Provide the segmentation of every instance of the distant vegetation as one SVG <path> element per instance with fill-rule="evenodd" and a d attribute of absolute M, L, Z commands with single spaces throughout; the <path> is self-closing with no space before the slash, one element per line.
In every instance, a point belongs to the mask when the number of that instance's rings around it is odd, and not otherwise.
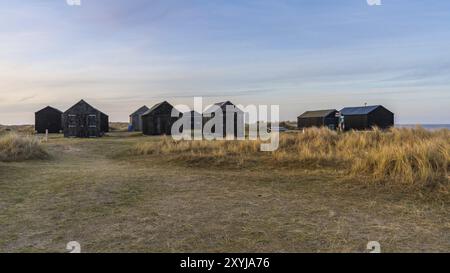
<path fill-rule="evenodd" d="M 40 142 L 40 141 L 35 138 L 31 136 L 25 136 L 19 135 L 15 133 L 7 133 L 0 135 L 0 161 L 7 162 L 20 161 L 32 159 L 43 159 L 48 157 L 48 153 Z"/>
<path fill-rule="evenodd" d="M 128 130 L 128 123 L 124 122 L 111 122 L 109 123 L 110 131 L 115 132 L 127 132 Z"/>
<path fill-rule="evenodd" d="M 16 125 L 10 126 L 0 125 L 0 135 L 3 134 L 10 132 L 15 132 L 23 134 L 34 134 L 34 126 L 32 125 Z"/>
<path fill-rule="evenodd" d="M 424 188 L 429 187 L 438 188 L 449 191 L 450 143 L 450 130 L 428 131 L 422 128 L 408 129 L 393 129 L 386 132 L 378 130 L 359 132 L 338 133 L 327 129 L 319 129 L 315 128 L 307 130 L 303 133 L 292 133 L 282 134 L 280 140 L 280 148 L 274 153 L 260 152 L 260 142 L 250 141 L 174 141 L 170 138 L 164 138 L 158 141 L 150 141 L 137 144 L 131 149 L 131 154 L 138 155 L 171 155 L 172 160 L 184 161 L 189 164 L 200 165 L 204 167 L 209 164 L 219 165 L 224 167 L 232 165 L 241 167 L 252 166 L 302 168 L 331 168 L 345 172 L 350 176 L 365 181 Z"/>

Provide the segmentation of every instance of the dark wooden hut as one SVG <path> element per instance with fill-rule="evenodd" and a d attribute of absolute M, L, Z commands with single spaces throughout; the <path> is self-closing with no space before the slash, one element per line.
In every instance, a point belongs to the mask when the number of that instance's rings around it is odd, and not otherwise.
<path fill-rule="evenodd" d="M 109 120 L 108 116 L 100 111 L 93 107 L 83 100 L 80 101 L 62 114 L 62 125 L 65 138 L 66 137 L 78 137 L 82 138 L 95 137 L 100 137 L 104 135 L 104 133 L 109 131 Z"/>
<path fill-rule="evenodd" d="M 210 107 L 204 112 L 203 117 L 203 124 L 214 118 L 216 114 L 220 113 L 223 117 L 223 136 L 226 136 L 227 130 L 226 131 L 227 125 L 227 117 L 228 111 L 232 111 L 232 114 L 234 118 L 234 137 L 243 137 L 245 132 L 244 128 L 245 122 L 245 115 L 243 111 L 236 106 L 230 101 L 217 103 Z M 212 129 L 212 133 L 216 133 L 214 126 Z M 240 128 L 240 130 L 237 129 Z"/>
<path fill-rule="evenodd" d="M 175 109 L 177 113 L 177 117 L 172 117 L 172 111 L 174 108 L 171 104 L 166 101 L 154 105 L 154 106 L 143 114 L 142 115 L 142 131 L 144 135 L 171 135 L 172 125 L 181 117 L 181 113 L 180 113 Z"/>
<path fill-rule="evenodd" d="M 195 111 L 191 111 L 189 112 L 183 113 L 183 118 L 190 118 L 191 128 L 192 132 L 194 130 L 202 130 L 203 128 L 203 115 Z"/>
<path fill-rule="evenodd" d="M 343 108 L 340 112 L 342 121 L 343 121 L 345 130 L 365 130 L 370 129 L 374 127 L 378 127 L 384 129 L 394 126 L 394 113 L 393 113 L 384 107 L 380 105 L 373 106 L 353 107 L 349 107 Z"/>
<path fill-rule="evenodd" d="M 40 110 L 35 113 L 35 131 L 41 134 L 46 133 L 46 130 L 48 130 L 48 133 L 60 133 L 62 130 L 62 115 L 63 113 L 59 110 L 52 107 L 48 106 Z"/>
<path fill-rule="evenodd" d="M 301 129 L 311 127 L 327 127 L 333 130 L 337 129 L 338 123 L 338 119 L 337 115 L 338 111 L 335 109 L 327 109 L 329 110 L 324 110 L 308 111 L 299 116 L 297 120 L 298 128 Z"/>
<path fill-rule="evenodd" d="M 130 115 L 130 124 L 132 128 L 133 131 L 142 131 L 142 115 L 148 111 L 150 109 L 146 106 L 143 106 Z"/>

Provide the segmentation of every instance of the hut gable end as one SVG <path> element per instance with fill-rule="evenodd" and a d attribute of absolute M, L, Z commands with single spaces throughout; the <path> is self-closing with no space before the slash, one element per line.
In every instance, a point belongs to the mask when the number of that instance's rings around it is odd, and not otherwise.
<path fill-rule="evenodd" d="M 145 135 L 171 135 L 172 125 L 180 118 L 181 114 L 177 111 L 178 115 L 176 117 L 172 117 L 172 111 L 174 108 L 171 104 L 166 101 L 164 101 L 153 106 L 152 108 L 142 115 L 142 130 Z"/>
<path fill-rule="evenodd" d="M 101 111 L 99 111 L 89 104 L 83 100 L 82 100 L 67 110 L 64 114 L 75 114 L 79 113 L 96 114 Z"/>
<path fill-rule="evenodd" d="M 223 120 L 222 136 L 225 137 L 228 135 L 230 137 L 242 138 L 245 134 L 245 113 L 238 106 L 229 101 L 222 102 L 216 103 L 204 111 L 203 120 L 203 124 L 207 124 L 211 119 L 215 118 L 216 114 L 221 112 Z M 220 131 L 215 129 L 215 125 L 212 129 L 212 133 L 218 136 Z M 234 108 L 232 112 L 226 112 L 230 108 L 227 106 L 233 106 Z M 233 115 L 233 120 L 228 120 L 229 113 Z M 232 128 L 233 132 L 227 132 L 227 127 Z"/>
<path fill-rule="evenodd" d="M 59 110 L 55 108 L 48 106 L 40 110 L 35 113 L 35 131 L 38 133 L 46 133 L 48 130 L 48 133 L 59 133 L 62 129 L 62 112 Z"/>
<path fill-rule="evenodd" d="M 143 106 L 134 112 L 130 115 L 130 119 L 131 129 L 134 131 L 142 131 L 142 115 L 148 111 L 149 109 L 146 105 Z"/>
<path fill-rule="evenodd" d="M 76 104 L 63 113 L 62 124 L 65 137 L 79 137 L 83 138 L 92 137 L 101 137 L 104 133 L 109 131 L 109 119 L 107 115 L 100 111 L 95 108 L 83 100 L 82 100 Z"/>

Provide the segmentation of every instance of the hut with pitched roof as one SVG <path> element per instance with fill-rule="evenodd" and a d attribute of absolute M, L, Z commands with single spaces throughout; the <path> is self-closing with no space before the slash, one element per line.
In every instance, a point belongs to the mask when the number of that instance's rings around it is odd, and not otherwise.
<path fill-rule="evenodd" d="M 92 106 L 85 101 L 81 100 L 62 114 L 62 124 L 63 132 L 65 137 L 73 137 L 86 138 L 101 137 L 105 133 L 109 131 L 109 117 L 105 114 Z"/>
<path fill-rule="evenodd" d="M 338 111 L 335 109 L 329 109 L 325 110 L 321 110 L 307 111 L 305 112 L 297 118 L 297 125 L 299 129 L 311 127 L 327 127 L 333 130 L 337 129 L 338 123 L 338 116 L 337 118 Z"/>
<path fill-rule="evenodd" d="M 204 125 L 210 120 L 214 118 L 218 115 L 221 115 L 223 119 L 223 126 L 222 130 L 224 138 L 227 134 L 227 127 L 233 128 L 234 134 L 233 132 L 234 137 L 244 137 L 245 131 L 245 113 L 230 101 L 216 103 L 204 111 L 203 116 L 203 123 Z M 212 129 L 212 134 L 217 134 L 218 132 L 214 126 Z M 229 118 L 232 117 L 232 119 Z"/>
<path fill-rule="evenodd" d="M 142 131 L 142 115 L 148 111 L 150 109 L 146 106 L 143 106 L 130 115 L 130 124 L 133 131 L 138 131 L 136 132 Z"/>
<path fill-rule="evenodd" d="M 47 129 L 49 133 L 60 133 L 62 130 L 62 115 L 63 113 L 59 110 L 50 106 L 48 106 L 40 110 L 35 113 L 35 131 L 40 134 L 46 133 Z"/>
<path fill-rule="evenodd" d="M 142 131 L 144 135 L 171 135 L 172 125 L 180 118 L 182 114 L 174 108 L 171 104 L 165 101 L 155 105 L 143 114 L 142 115 Z M 172 110 L 175 110 L 176 115 L 174 118 L 172 115 Z"/>
<path fill-rule="evenodd" d="M 343 108 L 340 112 L 341 118 L 344 125 L 344 130 L 367 130 L 376 127 L 383 129 L 386 129 L 394 126 L 394 113 L 390 111 L 381 105 L 376 105 L 372 106 L 352 107 L 347 107 Z"/>

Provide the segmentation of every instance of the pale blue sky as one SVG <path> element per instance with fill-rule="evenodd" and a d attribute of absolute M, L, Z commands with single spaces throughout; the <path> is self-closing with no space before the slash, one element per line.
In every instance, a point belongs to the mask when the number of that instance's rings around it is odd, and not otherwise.
<path fill-rule="evenodd" d="M 227 99 L 239 104 L 280 104 L 282 119 L 293 119 L 306 110 L 381 103 L 394 112 L 399 123 L 450 123 L 450 0 L 382 0 L 382 6 L 369 6 L 365 0 L 253 0 L 82 0 L 82 6 L 76 7 L 67 5 L 65 0 L 0 0 L 0 124 L 20 124 L 33 122 L 34 112 L 48 104 L 64 110 L 82 98 L 109 114 L 112 121 L 126 121 L 129 114 L 144 104 L 150 106 L 162 100 L 178 103 L 192 104 L 192 96 L 204 96 L 207 104 Z"/>

